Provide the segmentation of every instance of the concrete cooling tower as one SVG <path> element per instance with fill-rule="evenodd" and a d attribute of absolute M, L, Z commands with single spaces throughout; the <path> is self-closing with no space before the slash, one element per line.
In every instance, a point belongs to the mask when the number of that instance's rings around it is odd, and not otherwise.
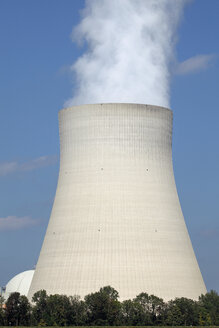
<path fill-rule="evenodd" d="M 186 227 L 180 205 L 175 184 L 172 163 L 172 113 L 169 109 L 149 105 L 114 103 L 76 106 L 61 110 L 59 114 L 60 140 L 60 169 L 57 190 L 50 220 L 29 293 L 29 299 L 38 290 L 44 289 L 50 294 L 79 295 L 83 297 L 89 293 L 97 291 L 101 287 L 108 285 L 113 287 L 119 292 L 121 300 L 132 298 L 142 292 L 155 295 L 167 300 L 177 297 L 186 297 L 195 299 L 206 290 Z"/>

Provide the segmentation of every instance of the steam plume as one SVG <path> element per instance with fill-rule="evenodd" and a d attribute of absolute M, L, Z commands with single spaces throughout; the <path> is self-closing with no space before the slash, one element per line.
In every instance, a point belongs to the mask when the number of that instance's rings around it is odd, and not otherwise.
<path fill-rule="evenodd" d="M 82 19 L 78 26 L 73 30 L 73 41 L 85 41 L 85 52 L 71 67 L 74 74 L 74 88 L 73 97 L 64 104 L 68 106 L 92 103 L 115 102 L 145 103 L 169 107 L 169 98 L 170 76 L 169 67 L 174 58 L 174 47 L 176 39 L 176 32 L 184 4 L 189 0 L 87 0 L 85 9 L 83 11 Z"/>

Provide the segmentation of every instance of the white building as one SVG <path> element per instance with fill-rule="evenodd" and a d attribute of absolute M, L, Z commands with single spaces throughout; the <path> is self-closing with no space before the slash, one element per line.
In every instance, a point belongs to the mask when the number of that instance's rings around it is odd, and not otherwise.
<path fill-rule="evenodd" d="M 175 184 L 172 163 L 172 110 L 151 105 L 123 104 L 118 103 L 75 106 L 61 110 L 59 114 L 60 136 L 60 171 L 56 195 L 50 220 L 29 293 L 29 299 L 37 290 L 44 289 L 50 294 L 85 295 L 107 285 L 112 285 L 119 293 L 122 300 L 132 298 L 141 292 L 153 294 L 168 300 L 177 297 L 186 297 L 195 299 L 206 290 L 186 227 L 180 205 Z"/>
<path fill-rule="evenodd" d="M 11 279 L 7 284 L 5 288 L 3 288 L 2 292 L 3 290 L 2 296 L 3 296 L 5 300 L 7 300 L 11 293 L 18 292 L 22 295 L 27 296 L 31 283 L 33 277 L 34 271 L 35 270 L 28 270 L 18 274 Z"/>

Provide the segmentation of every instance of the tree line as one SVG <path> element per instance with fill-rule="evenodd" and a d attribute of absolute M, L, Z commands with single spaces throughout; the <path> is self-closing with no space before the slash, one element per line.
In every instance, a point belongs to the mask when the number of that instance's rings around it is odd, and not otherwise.
<path fill-rule="evenodd" d="M 159 297 L 145 293 L 141 293 L 133 299 L 120 302 L 118 292 L 110 286 L 102 287 L 98 292 L 89 294 L 82 300 L 79 296 L 53 295 L 47 295 L 46 291 L 42 290 L 35 293 L 32 299 L 32 304 L 28 301 L 27 297 L 23 296 L 16 292 L 11 294 L 5 303 L 2 297 L 0 299 L 0 326 L 6 326 L 74 326 L 191 326 L 202 326 L 219 325 L 219 296 L 215 290 L 200 296 L 198 301 L 185 298 L 176 298 L 166 303 Z"/>

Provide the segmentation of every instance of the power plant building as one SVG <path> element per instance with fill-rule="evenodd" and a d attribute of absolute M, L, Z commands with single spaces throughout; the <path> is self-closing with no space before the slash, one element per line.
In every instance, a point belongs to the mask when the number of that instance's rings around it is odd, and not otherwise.
<path fill-rule="evenodd" d="M 94 292 L 107 285 L 114 287 L 119 293 L 121 300 L 132 298 L 142 292 L 155 295 L 167 300 L 182 297 L 196 299 L 206 290 L 184 220 L 176 188 L 172 163 L 172 111 L 166 108 L 149 105 L 118 103 L 74 106 L 59 111 L 60 147 L 60 170 L 56 194 L 51 216 L 29 293 L 29 299 L 38 290 L 44 289 L 50 294 L 79 295 L 83 297 L 89 293 Z"/>

